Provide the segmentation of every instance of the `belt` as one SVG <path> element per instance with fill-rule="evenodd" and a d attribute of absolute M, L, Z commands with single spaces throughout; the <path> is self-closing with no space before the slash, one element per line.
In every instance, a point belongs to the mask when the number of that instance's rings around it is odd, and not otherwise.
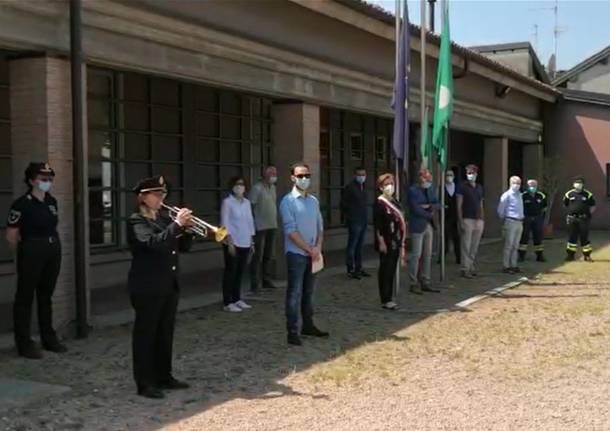
<path fill-rule="evenodd" d="M 522 219 L 511 217 L 506 217 L 504 218 L 509 220 L 522 222 L 524 220 Z"/>
<path fill-rule="evenodd" d="M 47 236 L 45 237 L 29 237 L 22 240 L 25 242 L 32 241 L 41 242 L 45 242 L 51 244 L 59 242 L 59 238 L 56 236 Z"/>

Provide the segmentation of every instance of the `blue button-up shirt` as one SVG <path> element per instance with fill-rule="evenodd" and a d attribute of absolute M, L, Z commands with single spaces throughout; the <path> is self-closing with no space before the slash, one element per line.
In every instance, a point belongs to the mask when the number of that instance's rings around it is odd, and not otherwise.
<path fill-rule="evenodd" d="M 508 190 L 502 194 L 499 204 L 497 209 L 498 215 L 501 219 L 506 219 L 506 218 L 522 220 L 524 217 L 524 209 L 522 196 L 520 192 L 513 192 L 512 190 Z"/>
<path fill-rule="evenodd" d="M 313 196 L 309 194 L 303 196 L 295 187 L 291 192 L 284 196 L 280 205 L 280 213 L 283 225 L 284 235 L 284 243 L 285 253 L 294 253 L 308 256 L 308 253 L 303 250 L 294 243 L 289 237 L 290 233 L 298 232 L 303 240 L 312 247 L 316 245 L 318 238 L 323 232 L 323 223 L 318 200 Z"/>

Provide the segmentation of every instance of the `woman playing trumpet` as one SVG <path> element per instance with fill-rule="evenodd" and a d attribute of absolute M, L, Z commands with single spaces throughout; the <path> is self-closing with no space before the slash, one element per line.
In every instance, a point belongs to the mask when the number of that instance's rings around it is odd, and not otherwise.
<path fill-rule="evenodd" d="M 162 175 L 140 180 L 134 189 L 137 196 L 138 210 L 128 219 L 128 240 L 133 257 L 128 278 L 128 285 L 131 303 L 135 311 L 132 345 L 133 351 L 133 372 L 139 395 L 150 398 L 164 398 L 163 389 L 181 389 L 188 388 L 188 384 L 176 380 L 172 374 L 172 354 L 173 338 L 179 291 L 178 274 L 178 252 L 189 250 L 193 236 L 186 231 L 192 224 L 191 211 L 185 208 L 179 209 L 173 219 L 159 213 L 167 192 L 167 186 Z"/>

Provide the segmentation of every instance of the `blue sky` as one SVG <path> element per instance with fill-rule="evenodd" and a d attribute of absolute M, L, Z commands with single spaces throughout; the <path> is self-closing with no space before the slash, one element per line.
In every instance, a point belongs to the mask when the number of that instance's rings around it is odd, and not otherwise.
<path fill-rule="evenodd" d="M 530 41 L 537 51 L 542 63 L 547 64 L 550 56 L 553 52 L 554 0 L 529 1 L 525 0 L 450 0 L 451 38 L 460 44 L 467 46 L 523 41 Z M 558 39 L 558 69 L 568 69 L 610 44 L 610 0 L 561 0 L 559 3 L 558 22 L 561 32 Z M 420 0 L 408 0 L 410 21 L 418 25 L 420 21 Z M 394 12 L 395 0 L 366 0 Z M 537 44 L 535 34 L 535 24 L 538 28 Z M 438 15 L 436 30 L 440 29 Z"/>

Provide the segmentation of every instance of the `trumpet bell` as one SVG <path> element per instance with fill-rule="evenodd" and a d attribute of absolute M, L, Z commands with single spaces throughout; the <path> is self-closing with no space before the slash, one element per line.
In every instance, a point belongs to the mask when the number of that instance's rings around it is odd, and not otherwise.
<path fill-rule="evenodd" d="M 228 231 L 225 227 L 221 226 L 216 229 L 214 233 L 216 242 L 222 242 L 228 235 Z"/>

